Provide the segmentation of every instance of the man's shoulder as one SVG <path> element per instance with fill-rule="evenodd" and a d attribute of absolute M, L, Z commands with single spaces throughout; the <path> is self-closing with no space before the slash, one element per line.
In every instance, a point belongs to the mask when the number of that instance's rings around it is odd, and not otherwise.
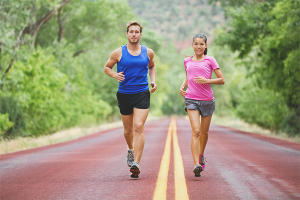
<path fill-rule="evenodd" d="M 144 46 L 147 50 L 147 52 L 151 52 L 154 53 L 154 51 L 152 49 L 145 46 Z M 142 46 L 143 46 L 143 45 L 142 44 Z"/>
<path fill-rule="evenodd" d="M 112 52 L 112 55 L 118 55 L 122 54 L 122 47 L 120 47 L 116 49 Z"/>
<path fill-rule="evenodd" d="M 147 53 L 149 57 L 153 57 L 154 55 L 154 51 L 150 48 L 146 47 Z"/>

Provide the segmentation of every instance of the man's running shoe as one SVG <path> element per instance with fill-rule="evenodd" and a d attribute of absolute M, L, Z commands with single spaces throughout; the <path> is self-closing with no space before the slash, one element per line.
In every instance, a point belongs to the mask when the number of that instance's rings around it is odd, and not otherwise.
<path fill-rule="evenodd" d="M 201 165 L 202 169 L 203 172 L 205 168 L 205 163 L 207 162 L 205 157 L 203 156 L 205 155 L 200 155 L 199 158 L 199 164 Z"/>
<path fill-rule="evenodd" d="M 139 165 L 138 162 L 134 162 L 131 167 L 130 170 L 130 171 L 132 174 L 131 173 L 131 178 L 138 178 L 140 173 Z"/>
<path fill-rule="evenodd" d="M 129 149 L 127 155 L 127 163 L 129 167 L 131 167 L 134 161 L 134 152 L 133 151 Z"/>
<path fill-rule="evenodd" d="M 195 175 L 195 177 L 200 177 L 201 176 L 200 171 L 201 173 L 202 169 L 201 165 L 198 164 L 194 167 L 193 172 Z"/>

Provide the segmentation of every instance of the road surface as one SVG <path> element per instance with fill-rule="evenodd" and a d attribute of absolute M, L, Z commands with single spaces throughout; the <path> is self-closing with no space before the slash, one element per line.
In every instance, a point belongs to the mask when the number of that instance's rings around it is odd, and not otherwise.
<path fill-rule="evenodd" d="M 121 128 L 117 128 L 100 132 L 78 139 L 63 143 L 8 154 L 0 155 L 0 199 L 73 199 L 120 199 L 124 200 L 173 199 L 300 199 L 300 144 L 285 141 L 255 134 L 248 133 L 225 127 L 211 125 L 207 147 L 205 153 L 207 160 L 206 168 L 201 177 L 194 177 L 193 170 L 193 162 L 190 148 L 191 128 L 188 120 L 180 118 L 165 118 L 147 122 L 145 126 L 145 134 L 146 142 L 140 166 L 141 172 L 139 179 L 131 179 L 129 169 L 126 163 L 126 155 L 127 149 Z"/>

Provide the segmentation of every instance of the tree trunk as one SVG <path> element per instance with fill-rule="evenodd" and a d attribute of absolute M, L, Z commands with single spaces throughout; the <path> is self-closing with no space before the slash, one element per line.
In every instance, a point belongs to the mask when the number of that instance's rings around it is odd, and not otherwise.
<path fill-rule="evenodd" d="M 60 44 L 61 42 L 62 37 L 63 39 L 63 35 L 65 30 L 62 25 L 61 14 L 61 9 L 63 8 L 59 8 L 58 11 L 58 21 L 59 27 L 58 40 Z"/>
<path fill-rule="evenodd" d="M 66 0 L 60 4 L 61 5 L 55 8 L 50 11 L 37 22 L 32 26 L 31 25 L 33 24 L 31 24 L 25 28 L 27 29 L 25 30 L 29 30 L 27 33 L 29 32 L 33 37 L 32 47 L 34 46 L 37 35 L 38 32 L 43 25 L 48 22 L 53 14 L 59 9 L 60 9 L 73 0 Z M 33 28 L 33 30 L 31 30 L 29 29 Z"/>
<path fill-rule="evenodd" d="M 81 51 L 77 51 L 77 52 L 73 54 L 73 57 L 75 57 L 82 53 L 86 52 L 88 50 L 79 50 Z"/>

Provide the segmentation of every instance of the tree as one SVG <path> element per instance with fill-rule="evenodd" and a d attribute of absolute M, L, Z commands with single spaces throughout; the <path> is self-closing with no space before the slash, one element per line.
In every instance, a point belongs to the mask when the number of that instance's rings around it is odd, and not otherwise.
<path fill-rule="evenodd" d="M 217 42 L 221 45 L 228 45 L 232 51 L 237 51 L 239 58 L 243 60 L 243 64 L 247 67 L 250 76 L 260 88 L 271 90 L 280 94 L 284 97 L 286 105 L 295 113 L 294 117 L 300 120 L 300 84 L 299 73 L 300 69 L 299 60 L 300 56 L 299 52 L 300 42 L 300 12 L 299 1 L 295 0 L 253 1 L 247 1 L 241 0 L 239 1 L 225 0 L 220 1 L 226 8 L 226 13 L 228 22 L 224 28 L 225 31 L 218 37 Z M 300 126 L 296 124 L 292 126 Z"/>

